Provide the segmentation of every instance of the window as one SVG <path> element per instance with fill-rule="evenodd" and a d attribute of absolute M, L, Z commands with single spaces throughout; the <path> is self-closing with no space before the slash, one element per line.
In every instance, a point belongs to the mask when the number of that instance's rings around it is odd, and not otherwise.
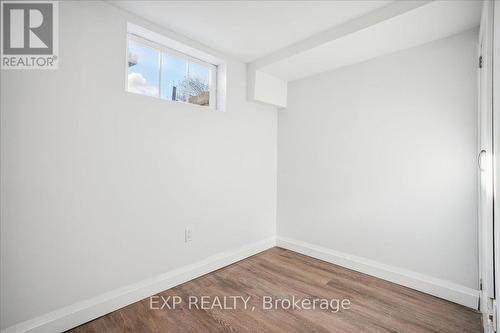
<path fill-rule="evenodd" d="M 127 91 L 172 101 L 194 104 L 215 108 L 216 104 L 216 77 L 217 67 L 211 64 L 137 36 L 129 33 L 128 38 L 128 54 Z"/>

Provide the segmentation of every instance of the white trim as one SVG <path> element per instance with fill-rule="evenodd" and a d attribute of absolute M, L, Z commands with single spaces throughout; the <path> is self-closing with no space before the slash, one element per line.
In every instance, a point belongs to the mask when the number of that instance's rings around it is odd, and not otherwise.
<path fill-rule="evenodd" d="M 270 238 L 247 245 L 235 250 L 216 254 L 201 261 L 170 271 L 150 279 L 139 282 L 57 310 L 1 330 L 1 333 L 40 332 L 61 332 L 77 326 L 133 303 L 201 276 L 273 247 L 277 246 L 348 268 L 433 295 L 460 304 L 477 309 L 479 291 L 447 281 L 424 275 L 364 258 L 355 256 L 296 240 L 282 237 Z"/>
<path fill-rule="evenodd" d="M 192 57 L 192 58 L 215 65 L 222 64 L 224 61 L 219 57 L 214 55 L 214 52 L 207 52 L 203 50 L 205 48 L 195 47 L 184 42 L 179 38 L 173 38 L 164 33 L 159 33 L 142 25 L 138 25 L 128 20 L 127 25 L 127 33 L 135 35 L 141 38 L 146 39 L 157 45 L 159 47 L 165 47 L 184 56 Z"/>
<path fill-rule="evenodd" d="M 500 226 L 500 143 L 500 56 L 500 4 L 498 1 L 490 3 L 493 7 L 493 56 L 492 60 L 493 68 L 493 147 L 494 163 L 493 168 L 494 188 L 493 192 L 494 212 L 494 226 Z M 500 331 L 500 304 L 498 303 L 500 298 L 500 228 L 496 227 L 494 229 L 495 265 L 496 307 L 493 308 L 496 310 L 496 332 Z"/>
<path fill-rule="evenodd" d="M 61 332 L 77 326 L 128 305 L 206 274 L 251 256 L 275 246 L 276 242 L 274 236 L 264 240 L 253 243 L 232 251 L 222 252 L 195 263 L 170 271 L 158 276 L 101 295 L 94 298 L 71 305 L 1 330 L 1 333 L 36 332 Z"/>
<path fill-rule="evenodd" d="M 136 43 L 144 45 L 144 46 L 155 50 L 161 53 L 174 56 L 185 60 L 188 62 L 196 63 L 213 70 L 216 70 L 217 66 L 211 63 L 182 52 L 172 48 L 166 45 L 160 44 L 154 41 L 142 36 L 138 35 L 134 33 L 128 32 L 127 35 L 128 39 L 133 41 Z"/>
<path fill-rule="evenodd" d="M 481 170 L 478 174 L 478 234 L 479 276 L 482 281 L 483 289 L 480 293 L 480 310 L 482 314 L 484 333 L 490 333 L 496 331 L 489 316 L 494 314 L 495 282 L 494 283 L 495 238 L 494 234 L 499 231 L 494 226 L 494 153 L 493 124 L 493 44 L 494 31 L 493 20 L 494 1 L 483 1 L 479 38 L 479 55 L 483 57 L 482 68 L 478 70 L 478 153 L 483 150 L 485 159 L 481 164 Z"/>
<path fill-rule="evenodd" d="M 401 268 L 385 264 L 372 260 L 340 252 L 334 250 L 300 241 L 283 237 L 277 237 L 277 246 L 338 265 L 404 286 L 463 305 L 477 310 L 479 295 L 479 291 L 448 281 L 436 278 Z"/>

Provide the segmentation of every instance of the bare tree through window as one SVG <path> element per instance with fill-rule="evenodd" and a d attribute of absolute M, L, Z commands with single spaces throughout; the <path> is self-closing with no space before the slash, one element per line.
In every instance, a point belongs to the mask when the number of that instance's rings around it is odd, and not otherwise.
<path fill-rule="evenodd" d="M 209 85 L 203 80 L 197 77 L 188 77 L 178 82 L 175 88 L 175 100 L 201 105 L 209 105 Z"/>

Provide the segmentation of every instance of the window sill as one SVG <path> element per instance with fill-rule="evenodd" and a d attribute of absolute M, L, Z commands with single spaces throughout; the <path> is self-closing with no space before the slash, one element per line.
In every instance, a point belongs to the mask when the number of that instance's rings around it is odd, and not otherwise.
<path fill-rule="evenodd" d="M 188 109 L 202 111 L 224 112 L 224 109 L 217 107 L 213 107 L 200 105 L 181 101 L 174 101 L 157 97 L 134 92 L 125 90 L 126 95 L 139 96 L 148 100 L 155 101 L 161 103 L 165 103 L 166 105 Z"/>

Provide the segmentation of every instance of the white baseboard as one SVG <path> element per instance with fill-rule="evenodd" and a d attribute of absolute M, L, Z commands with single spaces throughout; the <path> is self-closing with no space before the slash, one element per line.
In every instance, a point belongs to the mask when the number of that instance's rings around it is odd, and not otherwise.
<path fill-rule="evenodd" d="M 481 291 L 480 292 L 480 301 L 481 299 L 480 309 L 482 316 L 483 333 L 495 333 L 494 323 L 490 321 L 489 316 L 489 314 L 491 314 L 495 312 L 495 307 L 494 303 L 495 301 L 490 299 L 485 289 L 487 289 L 486 288 Z"/>
<path fill-rule="evenodd" d="M 444 280 L 439 279 L 364 258 L 355 256 L 296 240 L 280 237 L 276 238 L 272 237 L 249 245 L 236 250 L 217 254 L 206 259 L 168 272 L 153 278 L 103 294 L 95 298 L 74 304 L 1 330 L 1 333 L 40 332 L 61 332 L 77 326 L 150 296 L 226 266 L 277 245 L 281 247 L 354 270 L 392 282 L 448 300 L 477 310 L 479 291 Z"/>
<path fill-rule="evenodd" d="M 412 271 L 388 265 L 368 259 L 336 251 L 319 246 L 296 240 L 283 237 L 277 237 L 277 246 L 341 266 L 376 277 L 435 296 L 469 307 L 474 309 L 478 309 L 479 291 L 444 280 L 425 275 Z"/>
<path fill-rule="evenodd" d="M 275 246 L 277 241 L 272 237 L 243 247 L 236 250 L 217 254 L 206 259 L 168 272 L 150 279 L 112 291 L 91 299 L 68 306 L 27 321 L 17 324 L 2 330 L 1 333 L 36 332 L 61 332 L 82 324 L 106 314 L 175 286 L 226 266 Z"/>

